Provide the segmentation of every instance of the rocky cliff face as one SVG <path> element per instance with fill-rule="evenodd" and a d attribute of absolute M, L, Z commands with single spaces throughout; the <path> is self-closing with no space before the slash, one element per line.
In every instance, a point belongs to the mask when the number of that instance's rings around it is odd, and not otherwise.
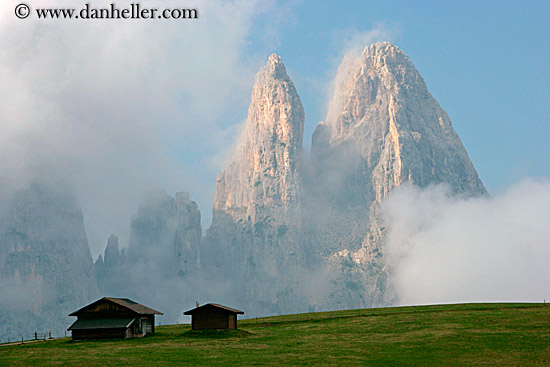
<path fill-rule="evenodd" d="M 95 280 L 93 264 L 84 227 L 83 214 L 74 197 L 61 191 L 42 184 L 33 184 L 28 188 L 17 192 L 7 205 L 7 209 L 0 225 L 0 292 L 2 296 L 0 307 L 0 338 L 5 341 L 7 336 L 31 338 L 35 331 L 42 332 L 52 331 L 55 335 L 62 335 L 71 319 L 66 315 L 99 295 Z"/>
<path fill-rule="evenodd" d="M 236 283 L 239 287 L 238 293 L 252 302 L 262 302 L 261 309 L 270 313 L 272 305 L 283 305 L 282 298 L 288 296 L 281 287 L 287 280 L 280 280 L 285 277 L 284 267 L 303 263 L 302 249 L 297 239 L 301 226 L 300 203 L 301 195 L 302 147 L 304 112 L 300 99 L 280 57 L 274 53 L 256 75 L 247 121 L 234 155 L 230 159 L 225 170 L 217 176 L 212 225 L 208 232 L 209 254 L 204 261 L 215 258 L 213 265 L 227 274 L 237 273 Z"/>
<path fill-rule="evenodd" d="M 212 226 L 208 232 L 209 253 L 205 253 L 204 263 L 211 259 L 213 268 L 222 269 L 223 278 L 234 277 L 235 293 L 260 313 L 276 313 L 288 310 L 348 308 L 390 304 L 393 300 L 383 246 L 386 229 L 380 212 L 380 203 L 398 186 L 408 183 L 424 187 L 430 184 L 448 183 L 457 194 L 486 195 L 485 190 L 448 116 L 430 94 L 422 78 L 409 59 L 400 49 L 388 43 L 377 43 L 366 48 L 360 57 L 346 57 L 338 71 L 336 87 L 326 120 L 320 123 L 313 136 L 311 158 L 306 167 L 302 165 L 301 149 L 303 126 L 303 107 L 279 57 L 272 55 L 256 77 L 247 123 L 235 154 L 217 179 Z"/>
<path fill-rule="evenodd" d="M 340 279 L 341 287 L 335 287 L 341 299 L 347 299 L 345 307 L 356 307 L 387 303 L 392 299 L 387 290 L 387 276 L 382 246 L 385 229 L 378 212 L 381 201 L 391 193 L 394 188 L 407 182 L 422 187 L 432 184 L 448 183 L 455 192 L 470 195 L 483 195 L 487 194 L 447 114 L 430 94 L 422 78 L 405 53 L 391 43 L 383 42 L 366 47 L 360 57 L 346 57 L 338 71 L 336 87 L 326 120 L 320 123 L 314 134 L 312 145 L 312 165 L 308 176 L 307 195 L 309 226 L 319 247 L 320 257 L 329 256 L 332 267 L 341 272 Z M 329 208 L 325 213 L 319 208 Z"/>
<path fill-rule="evenodd" d="M 176 210 L 176 215 L 177 225 L 174 237 L 174 247 L 175 269 L 178 276 L 185 276 L 191 274 L 199 269 L 200 265 L 199 251 L 202 238 L 201 216 L 196 202 L 191 201 L 188 193 L 181 192 L 175 194 Z"/>
<path fill-rule="evenodd" d="M 135 264 L 147 264 L 157 274 L 162 274 L 169 276 L 176 274 L 183 276 L 187 273 L 197 270 L 199 263 L 198 253 L 200 249 L 202 233 L 200 219 L 200 212 L 196 203 L 190 200 L 189 194 L 184 192 L 176 193 L 175 198 L 160 190 L 156 190 L 148 193 L 143 203 L 139 206 L 137 214 L 132 218 L 128 254 L 129 261 Z"/>
<path fill-rule="evenodd" d="M 343 150 L 349 145 L 358 153 L 361 167 L 371 176 L 372 187 L 364 189 L 363 196 L 379 202 L 395 187 L 404 182 L 409 182 L 422 187 L 432 183 L 447 182 L 455 191 L 476 194 L 486 192 L 447 114 L 430 94 L 421 76 L 404 52 L 390 43 L 382 42 L 367 47 L 358 59 L 346 58 L 338 72 L 338 82 L 326 121 L 321 127 L 329 130 L 328 142 L 314 141 L 314 151 Z"/>
<path fill-rule="evenodd" d="M 116 235 L 112 234 L 108 239 L 107 245 L 103 256 L 99 255 L 98 259 L 95 263 L 95 270 L 98 287 L 103 295 L 117 295 L 125 286 L 125 282 L 127 282 L 127 264 L 125 250 L 120 251 L 119 246 L 118 238 Z"/>
<path fill-rule="evenodd" d="M 120 296 L 139 300 L 145 304 L 156 304 L 173 323 L 181 314 L 180 304 L 187 295 L 179 289 L 183 285 L 188 291 L 194 286 L 190 281 L 199 270 L 200 261 L 199 256 L 202 241 L 201 218 L 197 204 L 190 200 L 189 193 L 181 192 L 172 197 L 162 190 L 155 190 L 147 193 L 137 212 L 132 218 L 130 226 L 130 239 L 127 251 L 119 251 L 117 238 L 113 234 L 109 238 L 104 256 L 98 258 L 95 265 L 99 288 L 103 294 Z"/>
<path fill-rule="evenodd" d="M 300 99 L 280 57 L 274 53 L 256 76 L 252 94 L 247 122 L 236 151 L 225 170 L 217 176 L 214 206 L 214 222 L 227 213 L 234 221 L 247 220 L 257 222 L 269 215 L 276 215 L 281 219 L 288 215 L 294 215 L 299 204 L 304 112 Z"/>

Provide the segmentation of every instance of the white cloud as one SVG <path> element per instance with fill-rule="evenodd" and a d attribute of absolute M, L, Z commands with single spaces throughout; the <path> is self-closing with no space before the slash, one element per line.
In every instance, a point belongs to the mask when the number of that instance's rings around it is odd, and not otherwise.
<path fill-rule="evenodd" d="M 158 186 L 171 192 L 182 190 L 207 190 L 203 186 L 188 187 L 186 175 L 195 175 L 182 165 L 181 161 L 204 160 L 208 164 L 209 155 L 182 158 L 173 152 L 181 145 L 180 154 L 191 154 L 199 148 L 214 155 L 232 142 L 218 139 L 217 131 L 239 123 L 243 116 L 228 118 L 237 108 L 246 111 L 254 69 L 244 51 L 252 20 L 258 10 L 257 1 L 195 1 L 189 4 L 199 9 L 199 20 L 39 20 L 32 16 L 24 20 L 17 19 L 13 11 L 19 1 L 2 1 L 0 12 L 0 47 L 3 51 L 0 60 L 0 174 L 1 191 L 21 186 L 36 176 L 61 177 L 72 182 L 83 206 L 93 253 L 97 254 L 104 246 L 109 233 L 117 232 L 124 246 L 130 216 L 137 207 L 142 191 L 150 186 Z M 86 1 L 36 1 L 28 2 L 32 9 L 42 7 L 82 7 Z M 182 7 L 179 1 L 141 1 L 142 7 Z M 117 8 L 129 7 L 130 1 L 116 1 Z M 107 6 L 111 1 L 95 1 L 92 6 Z M 213 194 L 198 192 L 195 196 L 206 197 Z"/>
<path fill-rule="evenodd" d="M 383 206 L 384 213 L 389 230 L 387 249 L 396 289 L 401 304 L 498 301 L 528 301 L 539 302 L 550 298 L 550 227 L 547 222 L 550 217 L 550 182 L 525 181 L 515 185 L 502 194 L 494 198 L 472 198 L 468 199 L 452 197 L 445 187 L 439 186 L 422 190 L 409 186 L 399 188 Z"/>

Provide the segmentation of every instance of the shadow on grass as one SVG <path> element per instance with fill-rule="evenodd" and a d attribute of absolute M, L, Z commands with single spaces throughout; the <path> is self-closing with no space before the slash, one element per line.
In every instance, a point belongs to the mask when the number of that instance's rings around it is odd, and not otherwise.
<path fill-rule="evenodd" d="M 246 331 L 238 329 L 222 329 L 218 330 L 190 330 L 180 335 L 186 338 L 209 339 L 237 338 L 247 337 L 253 334 Z"/>

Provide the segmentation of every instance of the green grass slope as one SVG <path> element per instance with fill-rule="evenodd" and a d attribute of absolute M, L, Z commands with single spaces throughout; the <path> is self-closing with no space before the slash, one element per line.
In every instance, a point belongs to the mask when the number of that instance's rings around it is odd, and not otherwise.
<path fill-rule="evenodd" d="M 368 366 L 550 366 L 550 308 L 541 304 L 464 304 L 371 309 L 291 315 L 239 321 L 239 330 L 198 332 L 190 330 L 189 325 L 159 326 L 156 334 L 145 338 L 113 341 L 74 342 L 67 338 L 25 345 L 0 347 L 0 366 L 159 366 Z"/>

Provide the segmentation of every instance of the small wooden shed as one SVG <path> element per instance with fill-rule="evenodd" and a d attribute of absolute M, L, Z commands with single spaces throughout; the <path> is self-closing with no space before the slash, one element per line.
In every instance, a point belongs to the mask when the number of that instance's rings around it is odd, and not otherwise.
<path fill-rule="evenodd" d="M 217 329 L 237 329 L 237 315 L 245 312 L 221 305 L 212 303 L 209 303 L 185 312 L 184 315 L 191 315 L 192 319 L 192 330 Z"/>
<path fill-rule="evenodd" d="M 72 333 L 72 340 L 97 339 L 121 338 L 142 337 L 155 332 L 155 323 L 154 319 L 155 315 L 162 315 L 162 313 L 126 298 L 116 298 L 104 297 L 68 315 L 79 318 L 68 328 Z"/>

